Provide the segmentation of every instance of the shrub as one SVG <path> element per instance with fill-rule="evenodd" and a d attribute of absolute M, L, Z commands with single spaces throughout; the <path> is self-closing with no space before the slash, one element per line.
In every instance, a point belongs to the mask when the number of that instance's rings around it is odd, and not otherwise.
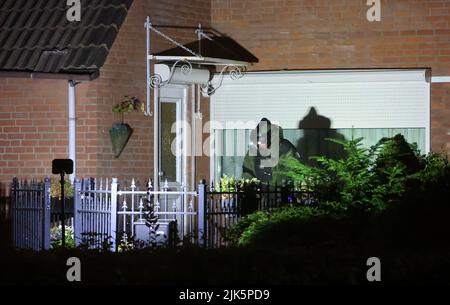
<path fill-rule="evenodd" d="M 243 246 L 262 243 L 265 241 L 270 241 L 270 245 L 277 240 L 286 240 L 286 234 L 297 233 L 289 230 L 281 232 L 278 230 L 270 230 L 282 224 L 287 224 L 288 226 L 295 222 L 325 215 L 329 213 L 326 208 L 320 208 L 316 206 L 301 206 L 297 207 L 292 207 L 282 208 L 273 212 L 264 212 L 260 211 L 247 216 L 231 229 L 229 237 L 234 245 Z M 278 235 L 278 233 L 282 233 L 285 235 Z"/>
<path fill-rule="evenodd" d="M 249 229 L 249 227 L 259 223 L 263 223 L 269 220 L 270 213 L 266 211 L 259 211 L 254 213 L 253 213 L 244 217 L 235 225 L 227 232 L 226 237 L 235 246 L 239 245 L 239 240 L 245 231 Z"/>
<path fill-rule="evenodd" d="M 220 180 L 218 184 L 215 185 L 215 191 L 218 192 L 236 192 L 238 187 L 243 188 L 248 185 L 255 185 L 259 183 L 260 182 L 259 180 L 255 178 L 251 179 L 237 179 L 233 177 L 229 177 L 225 174 Z"/>
<path fill-rule="evenodd" d="M 383 169 L 392 168 L 396 166 L 404 167 L 406 175 L 413 174 L 423 169 L 423 157 L 421 156 L 416 144 L 409 144 L 401 134 L 398 134 L 391 138 L 384 138 L 379 141 L 374 148 L 377 150 L 377 158 L 375 164 L 376 168 L 382 175 Z"/>
<path fill-rule="evenodd" d="M 318 194 L 322 202 L 339 202 L 346 209 L 353 208 L 379 212 L 385 209 L 388 202 L 399 197 L 404 192 L 405 178 L 405 165 L 397 163 L 383 168 L 377 166 L 377 151 L 384 147 L 383 143 L 370 149 L 361 148 L 362 137 L 354 140 L 343 141 L 327 139 L 342 145 L 347 156 L 345 159 L 335 160 L 325 157 L 313 157 L 318 163 L 319 167 L 309 167 L 292 158 L 280 162 L 280 170 L 297 182 L 298 187 L 307 190 L 312 190 Z M 383 157 L 388 158 L 388 153 L 384 153 Z"/>
<path fill-rule="evenodd" d="M 52 179 L 51 184 L 51 197 L 61 199 L 61 186 L 60 181 L 56 179 Z M 69 180 L 65 180 L 64 187 L 64 192 L 65 198 L 72 198 L 74 194 L 74 189 L 70 181 Z"/>
<path fill-rule="evenodd" d="M 50 234 L 51 248 L 57 248 L 62 246 L 62 226 L 60 225 L 56 227 L 52 227 L 50 230 Z M 74 232 L 73 227 L 69 226 L 65 226 L 65 242 L 66 248 L 75 248 Z"/>
<path fill-rule="evenodd" d="M 107 252 L 110 251 L 113 242 L 112 241 L 112 237 L 107 235 L 103 233 L 91 232 L 86 232 L 81 234 L 81 238 L 79 241 L 78 249 L 82 250 L 86 250 L 84 251 L 90 250 Z"/>
<path fill-rule="evenodd" d="M 450 167 L 447 156 L 443 154 L 432 153 L 422 158 L 424 168 L 416 173 L 408 177 L 408 181 L 409 185 L 403 197 L 398 205 L 386 214 L 386 219 L 383 219 L 384 225 L 380 230 L 384 231 L 384 236 L 408 247 L 415 247 L 424 249 L 439 248 L 450 245 L 447 241 L 450 231 L 448 224 L 448 216 L 450 213 L 450 206 L 449 202 L 450 194 Z"/>
<path fill-rule="evenodd" d="M 133 237 L 126 237 L 128 238 L 123 238 L 118 245 L 118 252 L 120 253 L 124 253 L 141 249 L 145 248 L 145 242 L 141 240 L 137 240 Z"/>
<path fill-rule="evenodd" d="M 446 154 L 431 153 L 427 156 L 423 157 L 422 161 L 424 165 L 422 169 L 418 171 L 411 176 L 412 179 L 417 179 L 422 184 L 422 188 L 426 188 L 432 185 L 446 187 L 450 188 L 450 163 Z"/>
<path fill-rule="evenodd" d="M 372 240 L 384 245 L 415 247 L 422 245 L 441 247 L 450 232 L 446 219 L 450 211 L 448 200 L 450 193 L 450 168 L 448 157 L 442 154 L 431 154 L 427 156 L 420 156 L 415 146 L 407 143 L 401 135 L 390 139 L 386 138 L 370 149 L 361 148 L 361 139 L 341 142 L 348 157 L 340 160 L 334 160 L 324 157 L 315 157 L 319 164 L 316 168 L 305 165 L 294 159 L 281 160 L 280 170 L 297 182 L 297 188 L 318 193 L 321 204 L 316 207 L 304 207 L 290 208 L 274 212 L 259 212 L 244 218 L 230 232 L 231 238 L 236 245 L 310 245 L 320 243 L 335 243 L 339 241 L 364 245 L 363 241 Z"/>

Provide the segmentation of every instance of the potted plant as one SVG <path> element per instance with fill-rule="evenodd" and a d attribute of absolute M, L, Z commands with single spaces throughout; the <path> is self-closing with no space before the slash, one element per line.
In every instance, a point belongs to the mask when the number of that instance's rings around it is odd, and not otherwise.
<path fill-rule="evenodd" d="M 256 195 L 255 189 L 260 182 L 257 178 L 247 179 L 238 179 L 224 175 L 220 180 L 219 184 L 216 188 L 216 191 L 222 193 L 221 198 L 221 209 L 228 208 L 234 209 L 238 208 L 242 211 L 245 211 L 249 209 L 254 209 L 250 206 L 256 205 L 256 197 L 252 198 Z M 241 207 L 238 206 L 238 198 L 241 198 Z"/>
<path fill-rule="evenodd" d="M 140 102 L 138 98 L 134 97 L 125 96 L 122 102 L 114 106 L 112 110 L 115 113 L 120 113 L 121 117 L 121 122 L 113 124 L 112 128 L 109 131 L 112 143 L 112 148 L 115 159 L 119 157 L 129 140 L 133 132 L 133 130 L 128 124 L 124 123 L 124 113 L 129 113 L 133 111 L 138 110 L 144 113 L 144 104 Z"/>

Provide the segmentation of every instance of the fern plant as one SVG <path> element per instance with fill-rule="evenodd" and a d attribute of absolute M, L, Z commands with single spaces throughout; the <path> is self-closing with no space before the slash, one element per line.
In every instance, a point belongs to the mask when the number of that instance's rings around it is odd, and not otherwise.
<path fill-rule="evenodd" d="M 404 183 L 406 178 L 404 174 L 405 168 L 401 163 L 376 171 L 377 153 L 381 146 L 375 146 L 369 149 L 362 147 L 362 138 L 345 141 L 330 139 L 326 140 L 342 145 L 347 157 L 337 160 L 321 156 L 312 158 L 320 165 L 317 167 L 311 167 L 303 164 L 293 158 L 280 161 L 280 169 L 284 174 L 297 182 L 298 187 L 304 190 L 313 191 L 319 194 L 321 201 L 339 203 L 343 209 L 354 208 L 375 211 L 380 211 L 385 208 L 390 199 L 400 195 L 404 190 Z M 380 171 L 383 175 L 384 179 L 381 179 Z"/>
<path fill-rule="evenodd" d="M 143 199 L 145 206 L 145 210 L 144 214 L 145 222 L 146 225 L 149 229 L 149 245 L 152 246 L 156 246 L 157 244 L 157 238 L 158 234 L 157 231 L 159 228 L 159 222 L 158 224 L 159 219 L 156 208 L 155 199 L 153 195 L 148 199 L 146 198 Z"/>

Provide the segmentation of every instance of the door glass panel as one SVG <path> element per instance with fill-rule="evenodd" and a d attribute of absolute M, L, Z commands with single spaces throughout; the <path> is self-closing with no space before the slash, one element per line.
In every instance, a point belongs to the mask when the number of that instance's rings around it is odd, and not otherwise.
<path fill-rule="evenodd" d="M 170 182 L 177 182 L 177 157 L 172 152 L 172 144 L 176 137 L 176 133 L 172 133 L 172 125 L 176 122 L 177 118 L 177 103 L 173 103 L 163 102 L 161 105 L 161 170 L 163 173 L 162 177 L 163 181 L 166 179 Z"/>

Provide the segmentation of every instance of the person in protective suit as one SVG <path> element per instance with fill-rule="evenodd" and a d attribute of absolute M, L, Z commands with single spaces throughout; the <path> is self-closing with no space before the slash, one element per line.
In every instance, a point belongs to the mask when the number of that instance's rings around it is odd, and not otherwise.
<path fill-rule="evenodd" d="M 245 157 L 243 165 L 243 174 L 242 178 L 247 179 L 257 178 L 259 180 L 265 182 L 275 182 L 280 183 L 283 178 L 279 174 L 275 178 L 273 173 L 275 172 L 280 160 L 283 158 L 292 157 L 299 159 L 301 158 L 295 147 L 292 143 L 283 137 L 283 131 L 281 127 L 275 124 L 272 124 L 267 118 L 263 118 L 258 124 L 251 134 L 251 139 L 250 148 Z"/>

